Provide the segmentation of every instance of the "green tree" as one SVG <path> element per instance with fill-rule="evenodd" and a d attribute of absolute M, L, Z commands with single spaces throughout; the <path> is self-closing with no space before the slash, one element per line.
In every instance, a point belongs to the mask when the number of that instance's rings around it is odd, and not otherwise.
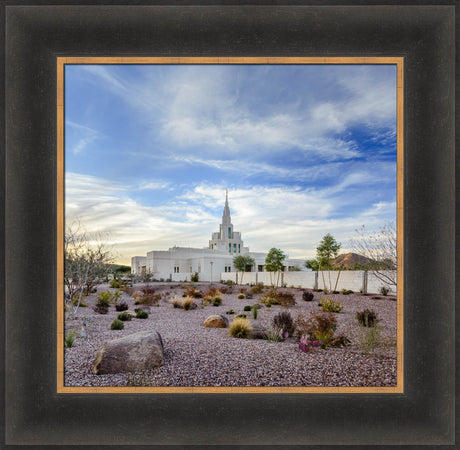
<path fill-rule="evenodd" d="M 240 255 L 233 258 L 233 264 L 237 271 L 241 271 L 242 273 L 240 283 L 242 284 L 244 273 L 244 272 L 249 271 L 251 266 L 255 265 L 255 259 L 247 255 Z"/>
<path fill-rule="evenodd" d="M 275 286 L 272 277 L 272 273 L 276 273 L 276 288 L 278 287 L 279 283 L 280 274 L 284 267 L 284 260 L 286 259 L 286 255 L 281 250 L 276 248 L 272 248 L 268 253 L 265 262 L 265 269 L 270 272 L 270 278 L 272 286 Z"/>
<path fill-rule="evenodd" d="M 326 289 L 326 284 L 324 275 L 324 271 L 326 268 L 329 272 L 329 290 L 336 290 L 341 271 L 340 268 L 336 280 L 335 287 L 336 288 L 332 289 L 332 283 L 330 277 L 330 272 L 332 268 L 331 261 L 337 257 L 341 246 L 329 232 L 322 239 L 316 250 L 317 250 L 317 257 L 319 269 L 322 273 L 322 277 L 324 286 L 324 289 Z"/>
<path fill-rule="evenodd" d="M 310 259 L 305 262 L 305 267 L 306 267 L 314 271 L 318 271 L 319 269 L 319 265 L 318 260 L 314 259 Z"/>

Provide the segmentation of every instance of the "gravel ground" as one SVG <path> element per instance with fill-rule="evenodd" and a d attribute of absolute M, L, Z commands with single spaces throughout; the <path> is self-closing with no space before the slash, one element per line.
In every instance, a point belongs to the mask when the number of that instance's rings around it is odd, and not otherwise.
<path fill-rule="evenodd" d="M 232 294 L 224 294 L 222 306 L 215 307 L 211 305 L 188 311 L 173 308 L 169 301 L 163 299 L 158 307 L 151 307 L 151 313 L 147 319 L 134 319 L 126 323 L 124 330 L 110 330 L 110 324 L 119 314 L 112 305 L 107 315 L 96 314 L 91 307 L 95 303 L 96 293 L 84 300 L 88 307 L 79 309 L 76 321 L 66 320 L 66 330 L 76 327 L 79 331 L 83 316 L 89 317 L 85 338 L 77 335 L 74 346 L 65 350 L 65 386 L 125 386 L 134 378 L 136 382 L 151 386 L 389 386 L 396 386 L 396 302 L 393 296 L 377 299 L 359 294 L 344 295 L 338 294 L 326 296 L 342 303 L 344 310 L 336 315 L 338 320 L 336 335 L 344 335 L 352 341 L 351 345 L 345 348 L 329 348 L 308 353 L 299 350 L 297 341 L 293 338 L 277 343 L 261 340 L 236 339 L 229 336 L 227 329 L 207 328 L 201 325 L 210 314 L 223 314 L 232 308 L 236 315 L 243 312 L 244 306 L 256 304 L 260 295 L 254 295 L 253 299 L 237 299 L 238 290 L 234 285 Z M 161 334 L 164 344 L 165 363 L 162 367 L 140 374 L 92 375 L 92 366 L 98 351 L 106 341 L 128 335 L 143 330 L 155 330 Z M 380 320 L 381 343 L 370 355 L 363 355 L 359 346 L 356 312 L 367 308 L 375 310 Z M 318 303 L 325 295 L 317 291 L 312 302 L 302 301 L 302 289 L 282 289 L 294 293 L 298 304 L 288 309 L 295 319 L 299 313 L 307 313 L 320 310 Z M 252 312 L 246 312 L 252 323 L 268 327 L 273 316 L 285 308 L 275 305 L 269 311 L 260 307 L 257 320 L 252 320 Z M 157 293 L 165 292 L 181 297 L 183 291 L 178 284 L 150 283 Z M 122 299 L 127 302 L 131 311 L 135 308 L 133 299 L 124 292 Z M 98 291 L 108 289 L 108 285 L 100 285 Z M 234 316 L 227 315 L 230 322 Z M 141 285 L 135 285 L 135 289 L 140 289 Z"/>

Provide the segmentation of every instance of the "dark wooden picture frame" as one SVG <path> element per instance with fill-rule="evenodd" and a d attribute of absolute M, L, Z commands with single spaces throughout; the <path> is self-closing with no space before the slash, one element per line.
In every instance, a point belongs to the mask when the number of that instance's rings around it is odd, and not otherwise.
<path fill-rule="evenodd" d="M 18 445 L 186 445 L 289 445 L 453 444 L 454 440 L 454 285 L 455 281 L 454 216 L 454 10 L 452 6 L 352 6 L 243 6 L 149 6 L 135 5 L 41 6 L 37 3 L 30 6 L 16 5 L 3 6 L 3 22 L 6 27 L 6 134 L 5 227 L 6 295 L 4 321 L 6 341 L 2 351 L 5 358 L 5 443 Z M 137 394 L 57 394 L 56 389 L 56 186 L 56 58 L 60 56 L 385 56 L 404 57 L 404 124 L 404 315 L 405 319 L 404 394 Z"/>

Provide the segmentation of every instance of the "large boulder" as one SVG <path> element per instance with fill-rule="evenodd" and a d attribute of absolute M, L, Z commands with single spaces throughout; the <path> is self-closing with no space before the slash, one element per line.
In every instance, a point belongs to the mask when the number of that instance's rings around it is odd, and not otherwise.
<path fill-rule="evenodd" d="M 207 318 L 203 324 L 205 327 L 218 328 L 226 328 L 228 325 L 228 320 L 225 316 L 219 315 L 212 315 L 208 317 Z"/>
<path fill-rule="evenodd" d="M 143 331 L 107 342 L 103 346 L 99 351 L 96 357 L 93 368 L 93 374 L 99 374 L 137 372 L 161 366 L 164 362 L 163 345 L 161 337 L 159 333 L 155 331 Z"/>

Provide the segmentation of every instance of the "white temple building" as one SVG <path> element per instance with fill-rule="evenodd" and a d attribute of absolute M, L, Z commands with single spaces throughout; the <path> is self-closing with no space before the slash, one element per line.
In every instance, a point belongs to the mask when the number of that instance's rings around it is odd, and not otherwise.
<path fill-rule="evenodd" d="M 213 232 L 207 248 L 173 247 L 165 251 L 159 251 L 155 250 L 148 252 L 146 256 L 134 256 L 131 260 L 131 270 L 133 274 L 140 276 L 150 274 L 152 279 L 169 279 L 173 281 L 189 281 L 192 274 L 198 273 L 199 281 L 213 281 L 226 280 L 226 274 L 237 271 L 233 265 L 233 257 L 240 255 L 247 255 L 253 258 L 256 263 L 250 268 L 250 272 L 263 272 L 267 253 L 257 252 L 250 252 L 249 248 L 244 246 L 240 232 L 235 231 L 231 220 L 230 209 L 228 203 L 228 191 L 226 191 L 226 199 L 222 219 L 218 232 Z M 304 265 L 305 259 L 294 259 L 286 258 L 284 271 L 300 270 L 307 271 Z"/>

